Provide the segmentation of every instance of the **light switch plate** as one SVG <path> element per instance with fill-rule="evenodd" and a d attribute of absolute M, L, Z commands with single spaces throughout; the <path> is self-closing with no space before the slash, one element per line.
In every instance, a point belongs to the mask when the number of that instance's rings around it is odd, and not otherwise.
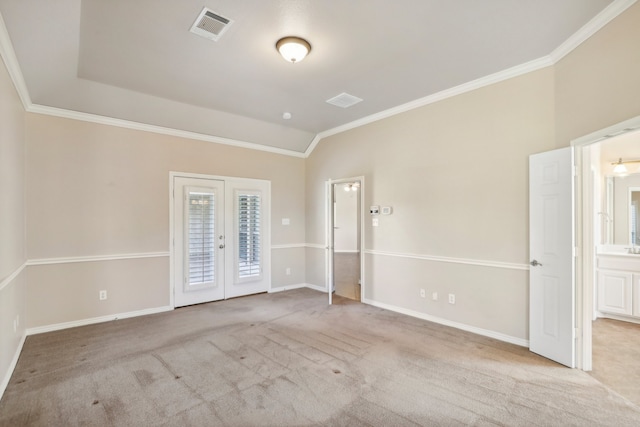
<path fill-rule="evenodd" d="M 372 226 L 377 227 L 379 226 L 379 219 L 377 218 L 373 218 L 372 221 Z"/>

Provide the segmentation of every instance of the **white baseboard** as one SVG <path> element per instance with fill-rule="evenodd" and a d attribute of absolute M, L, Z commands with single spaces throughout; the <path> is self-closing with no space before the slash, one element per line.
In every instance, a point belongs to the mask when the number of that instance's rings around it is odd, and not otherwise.
<path fill-rule="evenodd" d="M 279 292 L 286 291 L 303 288 L 306 287 L 306 284 L 296 284 L 294 285 L 290 285 L 272 288 L 267 292 L 270 293 L 275 293 Z"/>
<path fill-rule="evenodd" d="M 315 285 L 311 284 L 305 284 L 305 288 L 306 287 L 313 290 L 321 292 L 326 293 L 327 291 L 326 287 L 322 286 Z"/>
<path fill-rule="evenodd" d="M 322 292 L 326 292 L 326 288 L 319 286 L 306 283 L 301 283 L 303 284 L 289 285 L 280 287 L 272 288 L 269 292 L 269 293 L 273 293 L 291 290 L 303 288 L 308 288 L 317 291 Z"/>
<path fill-rule="evenodd" d="M 32 335 L 66 329 L 74 327 L 82 326 L 99 323 L 121 319 L 159 313 L 173 310 L 173 307 L 167 306 L 158 307 L 123 313 L 109 315 L 92 318 L 43 326 L 27 329 L 26 335 Z"/>
<path fill-rule="evenodd" d="M 598 315 L 599 318 L 611 319 L 614 320 L 627 322 L 631 323 L 640 324 L 640 320 L 639 318 L 629 317 L 623 315 L 619 315 L 599 312 Z"/>
<path fill-rule="evenodd" d="M 10 364 L 0 385 L 0 399 L 2 399 L 4 393 L 8 385 L 16 366 L 23 347 L 26 339 L 27 334 L 25 333 L 22 337 L 17 347 L 12 360 Z"/>
<path fill-rule="evenodd" d="M 395 312 L 418 318 L 435 323 L 455 328 L 480 335 L 492 338 L 509 343 L 528 348 L 529 346 L 529 341 L 493 331 L 475 327 L 434 316 L 428 314 L 415 311 L 383 303 L 368 299 L 362 299 L 363 303 Z"/>

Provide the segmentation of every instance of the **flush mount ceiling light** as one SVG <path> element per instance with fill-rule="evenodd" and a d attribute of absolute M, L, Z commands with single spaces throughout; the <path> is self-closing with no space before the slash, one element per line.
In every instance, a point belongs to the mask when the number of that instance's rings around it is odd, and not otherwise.
<path fill-rule="evenodd" d="M 285 60 L 294 63 L 302 61 L 311 50 L 311 45 L 305 40 L 301 38 L 292 36 L 288 36 L 277 41 L 276 48 L 278 50 Z"/>
<path fill-rule="evenodd" d="M 624 165 L 631 163 L 640 163 L 640 159 L 638 160 L 633 160 L 623 161 L 620 157 L 618 161 L 611 164 L 615 166 L 613 170 L 613 173 L 620 176 L 624 176 L 628 175 L 628 170 L 626 166 Z"/>

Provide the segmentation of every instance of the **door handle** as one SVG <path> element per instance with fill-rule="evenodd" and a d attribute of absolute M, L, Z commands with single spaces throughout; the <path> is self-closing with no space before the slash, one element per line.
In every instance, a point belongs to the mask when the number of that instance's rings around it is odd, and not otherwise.
<path fill-rule="evenodd" d="M 535 267 L 538 266 L 542 266 L 542 264 L 536 260 L 535 259 L 530 262 L 530 265 Z"/>
<path fill-rule="evenodd" d="M 219 247 L 220 249 L 224 249 L 225 245 L 224 244 L 220 244 Z"/>

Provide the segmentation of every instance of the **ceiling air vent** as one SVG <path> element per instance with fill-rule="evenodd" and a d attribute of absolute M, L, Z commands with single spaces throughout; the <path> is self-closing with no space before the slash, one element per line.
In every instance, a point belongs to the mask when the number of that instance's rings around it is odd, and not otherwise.
<path fill-rule="evenodd" d="M 346 108 L 350 107 L 362 101 L 363 100 L 359 98 L 344 92 L 326 101 L 328 103 L 339 107 Z"/>
<path fill-rule="evenodd" d="M 218 14 L 210 10 L 205 7 L 196 19 L 190 30 L 193 33 L 214 41 L 217 41 L 233 22 L 233 21 Z"/>

